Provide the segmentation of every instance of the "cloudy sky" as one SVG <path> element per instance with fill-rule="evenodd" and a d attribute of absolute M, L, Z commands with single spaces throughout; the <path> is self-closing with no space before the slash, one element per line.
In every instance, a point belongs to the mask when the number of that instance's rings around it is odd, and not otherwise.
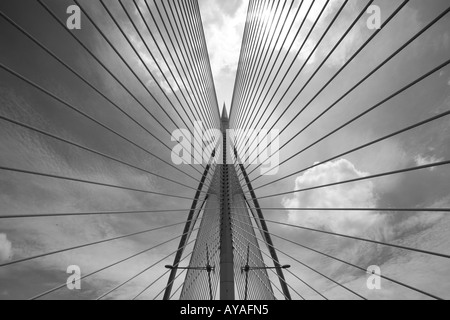
<path fill-rule="evenodd" d="M 205 103 L 211 108 L 195 110 L 192 117 L 207 114 L 207 119 L 217 119 L 218 107 L 207 83 L 197 93 L 184 86 L 202 70 L 199 58 L 183 65 L 187 72 L 178 78 L 171 75 L 162 57 L 177 59 L 161 39 L 159 32 L 143 1 L 126 2 L 125 7 L 144 34 L 154 56 L 150 55 L 117 0 L 105 1 L 144 61 L 140 60 L 98 1 L 79 1 L 146 85 L 146 90 L 102 36 L 83 16 L 82 29 L 73 32 L 138 99 L 134 99 L 39 3 L 24 0 L 2 1 L 0 10 L 101 91 L 141 125 L 137 125 L 3 18 L 0 17 L 0 62 L 143 148 L 140 149 L 0 68 L 0 116 L 23 123 L 170 179 L 170 182 L 0 119 L 0 166 L 29 170 L 174 195 L 176 198 L 84 184 L 6 171 L 0 171 L 0 215 L 55 213 L 190 209 L 191 201 L 177 197 L 193 198 L 203 167 L 181 166 L 188 176 L 166 164 L 171 162 L 170 151 L 158 139 L 171 147 L 174 145 L 168 132 L 185 126 L 177 113 L 184 114 L 183 92 Z M 450 67 L 446 67 L 283 165 L 275 176 L 259 177 L 259 169 L 251 174 L 258 197 L 284 192 L 291 194 L 261 200 L 262 208 L 366 207 L 366 208 L 450 208 L 450 173 L 446 166 L 295 194 L 292 191 L 450 159 L 450 124 L 448 116 L 339 159 L 318 166 L 271 185 L 266 184 L 366 143 L 450 110 Z M 306 60 L 344 1 L 331 0 L 307 40 L 306 37 L 327 1 L 294 1 L 290 12 L 280 7 L 265 7 L 263 17 L 281 17 L 288 22 L 266 48 L 281 54 L 270 77 L 276 84 L 267 95 L 276 95 L 267 110 L 275 111 L 266 126 L 281 129 L 311 100 L 313 102 L 280 136 L 280 146 L 310 122 L 448 7 L 448 0 L 411 0 L 318 98 L 310 100 L 374 32 L 367 29 L 365 19 L 361 19 L 277 124 L 275 122 L 368 1 L 352 1 L 344 7 L 333 28 L 307 62 Z M 186 212 L 0 220 L 0 264 L 65 248 L 186 221 Z M 283 149 L 281 162 L 449 59 L 450 35 L 448 14 Z M 450 219 L 446 214 L 412 212 L 299 212 L 266 210 L 267 219 L 336 232 L 448 254 Z M 85 275 L 182 234 L 183 225 L 0 268 L 0 299 L 25 299 L 65 283 L 67 266 L 78 265 Z M 365 268 L 380 265 L 383 274 L 444 298 L 450 298 L 450 261 L 425 255 L 268 224 L 271 232 Z M 199 0 L 219 106 L 230 106 L 249 1 Z M 421 295 L 383 280 L 381 291 L 368 291 L 365 273 L 274 237 L 276 247 L 370 299 L 427 298 Z M 69 292 L 66 288 L 48 296 L 54 299 L 94 299 L 175 251 L 178 239 L 82 281 L 82 292 Z M 351 299 L 356 297 L 280 253 L 280 260 L 293 265 L 291 271 L 329 298 Z M 172 256 L 108 297 L 130 299 L 167 271 L 162 266 L 172 263 Z M 67 0 L 44 1 L 62 21 L 67 17 L 66 8 L 74 2 Z M 288 282 L 308 300 L 321 298 L 288 273 Z M 379 0 L 383 21 L 400 5 L 401 1 Z M 167 276 L 140 297 L 152 300 L 166 286 Z M 147 1 L 158 22 L 166 15 L 161 1 Z M 295 39 L 295 32 L 287 33 L 296 11 L 301 11 L 293 22 L 295 31 L 311 7 L 301 32 Z M 146 13 L 151 35 L 140 18 L 139 9 Z M 289 65 L 294 63 L 278 91 L 276 88 Z M 289 84 L 304 64 L 303 72 L 288 91 Z M 156 75 L 150 78 L 146 67 Z M 160 156 L 164 163 L 147 152 Z M 177 288 L 182 282 L 178 280 L 173 288 Z"/>

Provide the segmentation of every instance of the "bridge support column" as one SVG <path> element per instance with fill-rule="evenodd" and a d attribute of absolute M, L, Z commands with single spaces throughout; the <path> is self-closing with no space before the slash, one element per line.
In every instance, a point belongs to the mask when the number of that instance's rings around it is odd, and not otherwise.
<path fill-rule="evenodd" d="M 223 160 L 221 186 L 221 220 L 220 243 L 220 300 L 235 300 L 234 275 L 233 249 L 231 218 L 231 211 L 230 207 L 231 203 L 230 177 L 227 159 L 228 150 L 227 149 L 226 132 L 223 133 Z"/>

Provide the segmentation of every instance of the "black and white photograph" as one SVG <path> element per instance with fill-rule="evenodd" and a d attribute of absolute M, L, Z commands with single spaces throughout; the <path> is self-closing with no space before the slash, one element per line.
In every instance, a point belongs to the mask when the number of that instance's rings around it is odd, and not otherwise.
<path fill-rule="evenodd" d="M 273 317 L 302 307 L 302 302 L 333 300 L 421 301 L 450 299 L 450 8 L 449 0 L 1 0 L 0 5 L 0 301 L 35 300 L 95 300 L 150 301 L 156 307 L 178 300 L 164 309 L 171 318 L 205 318 L 243 316 Z"/>

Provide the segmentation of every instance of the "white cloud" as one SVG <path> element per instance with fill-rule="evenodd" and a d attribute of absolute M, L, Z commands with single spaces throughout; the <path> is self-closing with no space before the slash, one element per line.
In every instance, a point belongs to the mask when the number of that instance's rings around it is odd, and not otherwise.
<path fill-rule="evenodd" d="M 436 156 L 417 155 L 414 160 L 417 166 L 423 166 L 432 164 L 443 161 L 445 159 L 434 157 Z M 433 167 L 428 170 L 433 171 L 436 169 Z"/>
<path fill-rule="evenodd" d="M 288 214 L 290 222 L 301 225 L 316 228 L 323 228 L 335 232 L 353 235 L 365 235 L 369 233 L 378 239 L 394 239 L 400 235 L 418 229 L 425 229 L 431 227 L 443 217 L 439 214 L 431 215 L 425 213 L 414 215 L 396 223 L 387 215 L 371 212 L 333 212 L 325 212 L 309 211 L 303 212 L 293 211 Z M 373 181 L 361 181 L 356 183 L 352 183 L 323 188 L 295 194 L 291 197 L 283 198 L 283 207 L 288 208 L 377 208 L 377 187 Z M 342 159 L 337 161 L 324 164 L 309 170 L 301 176 L 296 179 L 295 190 L 303 189 L 338 182 L 364 177 L 370 174 L 359 171 L 349 160 Z M 427 163 L 433 163 L 440 160 L 433 158 L 419 158 L 420 164 Z M 443 206 L 436 203 L 435 207 Z"/>
<path fill-rule="evenodd" d="M 307 18 L 310 22 L 314 22 L 319 16 L 319 15 L 326 3 L 326 1 L 324 0 L 313 1 L 313 5 L 309 14 Z M 304 2 L 304 6 L 299 13 L 303 16 L 306 14 L 308 9 L 311 4 L 311 0 Z M 335 1 L 324 11 L 324 15 L 330 14 L 329 13 L 330 9 L 332 6 L 336 1 Z"/>
<path fill-rule="evenodd" d="M 235 73 L 239 59 L 240 50 L 242 39 L 242 31 L 246 18 L 248 2 L 243 0 L 234 15 L 224 17 L 220 7 L 209 4 L 202 5 L 202 14 L 206 23 L 205 31 L 208 47 L 211 57 L 211 66 L 215 77 L 218 77 L 221 72 L 230 72 Z"/>
<path fill-rule="evenodd" d="M 240 51 L 249 1 L 247 0 L 232 0 L 227 1 L 217 0 L 201 0 L 199 3 L 201 11 L 205 34 L 216 90 L 217 97 L 220 107 L 223 101 L 229 108 L 234 88 L 235 77 L 240 55 Z"/>
<path fill-rule="evenodd" d="M 414 248 L 444 253 L 448 252 L 447 238 L 444 234 L 450 220 L 444 220 L 445 215 L 441 214 L 427 213 L 403 215 L 399 213 L 386 214 L 363 212 L 292 212 L 288 213 L 290 222 L 299 225 L 332 231 Z M 448 271 L 449 265 L 442 260 L 431 261 L 429 256 L 418 256 L 406 251 L 398 251 L 393 255 L 383 247 L 364 242 L 346 242 L 341 239 L 328 237 L 323 239 L 318 238 L 312 247 L 319 248 L 320 243 L 326 247 L 325 251 L 331 255 L 365 268 L 371 265 L 379 265 L 384 275 L 400 280 L 429 292 L 445 297 L 448 291 L 448 285 L 441 283 Z M 326 207 L 330 208 L 359 207 L 376 208 L 378 203 L 376 181 L 365 181 L 295 194 L 283 200 L 284 207 Z M 366 289 L 367 275 L 336 261 L 315 256 L 316 261 L 314 264 L 323 266 L 321 270 L 327 274 L 333 274 L 334 279 L 370 299 L 406 299 L 422 297 L 416 293 L 384 280 L 382 284 L 382 290 L 374 292 Z M 343 159 L 325 164 L 308 171 L 296 179 L 295 189 L 302 189 L 366 176 L 370 173 L 361 172 L 348 160 Z M 346 299 L 351 297 L 345 290 L 332 286 L 323 291 L 328 298 Z M 449 199 L 445 198 L 430 207 L 446 207 Z M 313 280 L 328 286 L 322 279 Z M 404 270 L 408 270 L 408 276 L 404 277 Z"/>
<path fill-rule="evenodd" d="M 0 234 L 0 263 L 6 262 L 10 260 L 12 255 L 12 245 L 5 234 Z"/>
<path fill-rule="evenodd" d="M 350 207 L 372 208 L 376 207 L 376 198 L 374 185 L 370 180 L 357 183 L 340 185 L 296 194 L 291 198 L 284 198 L 283 205 L 287 208 L 294 208 L 298 207 L 309 208 L 345 208 Z M 325 228 L 337 232 L 355 235 L 364 233 L 367 229 L 380 222 L 384 219 L 379 214 L 366 212 L 307 212 L 303 213 L 295 212 L 290 212 L 289 217 L 290 221 L 317 228 Z M 308 171 L 303 175 L 297 178 L 295 189 L 300 189 L 322 185 L 366 176 L 368 174 L 358 171 L 352 163 L 344 159 L 338 161 L 325 164 L 314 168 Z"/>

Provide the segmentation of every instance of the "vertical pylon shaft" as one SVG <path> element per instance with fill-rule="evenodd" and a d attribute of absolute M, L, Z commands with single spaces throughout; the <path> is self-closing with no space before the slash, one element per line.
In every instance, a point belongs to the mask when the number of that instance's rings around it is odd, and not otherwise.
<path fill-rule="evenodd" d="M 233 245 L 232 239 L 231 210 L 230 206 L 231 202 L 230 175 L 228 163 L 227 136 L 228 122 L 227 117 L 223 117 L 222 121 L 223 141 L 223 160 L 221 182 L 221 224 L 220 247 L 220 300 L 235 300 L 234 283 Z"/>

